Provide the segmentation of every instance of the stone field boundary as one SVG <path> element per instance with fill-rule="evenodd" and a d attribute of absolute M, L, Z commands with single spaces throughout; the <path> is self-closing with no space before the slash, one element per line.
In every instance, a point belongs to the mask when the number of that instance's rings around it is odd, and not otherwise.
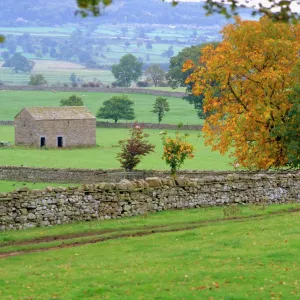
<path fill-rule="evenodd" d="M 131 181 L 124 179 L 117 183 L 102 182 L 97 184 L 84 185 L 77 187 L 60 187 L 56 188 L 48 187 L 43 190 L 31 190 L 25 187 L 9 193 L 0 193 L 0 231 L 7 230 L 21 229 L 40 226 L 49 226 L 80 221 L 99 220 L 118 218 L 145 214 L 151 212 L 166 210 L 196 208 L 200 207 L 244 204 L 255 204 L 264 205 L 284 203 L 300 203 L 300 172 L 263 174 L 250 174 L 244 173 L 212 174 L 193 179 L 183 177 L 171 178 L 163 178 L 155 177 Z"/>
<path fill-rule="evenodd" d="M 159 96 L 176 97 L 181 98 L 187 95 L 183 92 L 177 92 L 158 90 L 138 88 L 114 88 L 92 87 L 62 87 L 40 86 L 15 86 L 1 85 L 0 90 L 5 91 L 42 91 L 65 92 L 90 92 L 113 93 L 122 93 L 126 94 L 130 93 L 139 94 L 152 95 Z"/>
<path fill-rule="evenodd" d="M 136 179 L 144 179 L 148 177 L 166 177 L 170 175 L 170 171 L 158 170 L 139 170 L 131 172 L 126 172 L 121 169 L 87 169 L 65 168 L 52 168 L 8 166 L 0 166 L 0 180 L 5 180 L 31 182 L 67 183 L 83 184 L 104 182 L 118 182 L 123 179 L 133 180 Z M 244 176 L 245 175 L 250 176 L 258 174 L 275 175 L 286 174 L 286 172 L 262 172 L 238 171 L 211 171 L 189 170 L 178 170 L 178 176 L 183 176 L 187 178 L 199 178 L 211 176 L 212 179 L 215 176 L 226 176 L 231 174 Z M 290 174 L 299 174 L 299 172 L 295 171 L 294 172 L 290 172 Z"/>
<path fill-rule="evenodd" d="M 143 128 L 147 129 L 151 129 L 182 130 L 202 130 L 203 126 L 201 125 L 183 125 L 179 128 L 178 129 L 178 125 L 170 124 L 147 123 L 137 123 L 140 124 Z M 132 128 L 134 123 L 112 123 L 108 122 L 96 121 L 96 127 L 103 128 Z M 14 126 L 14 121 L 8 120 L 0 120 L 0 126 Z"/>

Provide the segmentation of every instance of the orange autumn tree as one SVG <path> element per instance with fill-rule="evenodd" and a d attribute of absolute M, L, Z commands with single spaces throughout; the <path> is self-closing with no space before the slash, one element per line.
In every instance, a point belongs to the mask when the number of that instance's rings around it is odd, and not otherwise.
<path fill-rule="evenodd" d="M 251 168 L 267 169 L 273 167 L 280 167 L 286 165 L 288 161 L 286 147 L 283 141 L 283 131 L 274 129 L 284 128 L 289 119 L 289 113 L 293 104 L 288 100 L 295 84 L 300 81 L 297 72 L 293 72 L 299 59 L 300 41 L 300 25 L 293 25 L 272 21 L 265 16 L 258 21 L 243 21 L 237 17 L 235 23 L 228 25 L 222 30 L 223 40 L 216 48 L 209 46 L 203 49 L 198 65 L 185 83 L 193 83 L 193 94 L 198 95 L 205 95 L 204 110 L 209 116 L 206 120 L 203 130 L 206 144 L 211 145 L 213 150 L 218 150 L 223 154 L 228 151 L 232 151 L 232 155 L 241 166 Z M 192 61 L 187 61 L 183 67 L 183 72 L 195 67 Z"/>

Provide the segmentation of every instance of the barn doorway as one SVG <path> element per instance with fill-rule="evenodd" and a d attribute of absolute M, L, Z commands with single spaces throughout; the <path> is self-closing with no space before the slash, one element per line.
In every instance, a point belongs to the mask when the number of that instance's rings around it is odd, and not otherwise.
<path fill-rule="evenodd" d="M 57 147 L 59 148 L 63 147 L 63 137 L 57 137 Z"/>
<path fill-rule="evenodd" d="M 46 138 L 45 137 L 41 137 L 40 140 L 40 147 L 45 147 L 46 145 Z"/>

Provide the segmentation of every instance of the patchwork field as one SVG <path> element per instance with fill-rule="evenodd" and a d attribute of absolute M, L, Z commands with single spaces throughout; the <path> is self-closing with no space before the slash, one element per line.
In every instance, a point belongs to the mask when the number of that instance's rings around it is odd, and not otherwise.
<path fill-rule="evenodd" d="M 22 109 L 25 107 L 38 106 L 59 106 L 60 100 L 63 98 L 68 98 L 70 95 L 75 94 L 83 98 L 84 103 L 91 111 L 95 116 L 103 102 L 116 94 L 110 93 L 98 93 L 94 92 L 86 93 L 55 92 L 33 91 L 6 91 L 0 90 L 0 120 L 13 120 L 14 116 Z M 180 98 L 171 97 L 167 97 L 169 102 L 170 110 L 166 115 L 162 122 L 168 124 L 177 124 L 181 122 L 184 124 L 202 124 L 203 120 L 198 119 L 196 111 L 193 106 L 186 101 Z M 135 116 L 137 121 L 143 123 L 143 122 L 158 123 L 157 116 L 151 112 L 154 103 L 157 96 L 138 94 L 128 94 L 128 96 L 134 103 Z M 112 120 L 102 120 L 104 121 L 108 121 L 112 122 Z"/>
<path fill-rule="evenodd" d="M 33 149 L 20 147 L 0 148 L 0 165 L 5 165 L 46 167 L 75 168 L 107 169 L 120 167 L 119 163 L 116 159 L 116 155 L 119 151 L 117 144 L 119 140 L 124 139 L 128 136 L 129 129 L 121 129 L 97 128 L 97 141 L 98 147 L 85 149 Z M 189 131 L 190 136 L 188 140 L 196 147 L 195 157 L 191 160 L 187 160 L 182 169 L 217 170 L 225 170 L 232 169 L 229 157 L 220 155 L 218 152 L 212 152 L 210 148 L 204 146 L 203 138 L 199 137 L 199 131 Z M 159 134 L 162 130 L 144 130 L 150 135 L 149 141 L 156 145 L 155 153 L 146 156 L 138 166 L 138 169 L 167 169 L 167 166 L 161 158 L 162 154 L 162 148 L 161 137 Z M 0 126 L 0 140 L 14 142 L 14 127 L 10 126 Z M 175 131 L 168 131 L 169 136 L 175 136 Z"/>
<path fill-rule="evenodd" d="M 299 204 L 285 205 L 242 207 L 233 214 L 224 218 L 224 208 L 219 207 L 188 210 L 163 212 L 125 219 L 83 223 L 0 233 L 0 273 L 0 299 L 120 299 L 283 299 L 297 299 L 300 292 L 299 277 L 300 260 L 299 255 L 299 229 L 300 223 Z"/>
<path fill-rule="evenodd" d="M 87 69 L 83 66 L 79 64 L 63 61 L 36 60 L 35 61 L 35 65 L 32 73 L 15 73 L 12 69 L 8 68 L 4 68 L 0 66 L 0 81 L 8 85 L 28 85 L 30 78 L 30 74 L 43 74 L 48 83 L 49 84 L 66 83 L 70 84 L 70 76 L 73 72 L 85 82 L 93 81 L 95 78 L 105 84 L 109 84 L 115 80 L 110 70 L 92 69 Z M 0 62 L 1 66 L 3 62 Z"/>

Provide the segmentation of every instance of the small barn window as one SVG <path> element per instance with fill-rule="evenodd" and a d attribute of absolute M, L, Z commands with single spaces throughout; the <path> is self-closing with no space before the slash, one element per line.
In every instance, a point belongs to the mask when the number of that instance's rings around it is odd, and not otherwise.
<path fill-rule="evenodd" d="M 41 137 L 40 140 L 40 147 L 42 147 L 46 146 L 46 138 L 45 137 Z"/>
<path fill-rule="evenodd" d="M 63 147 L 63 137 L 57 137 L 57 147 L 60 147 L 58 148 Z"/>

